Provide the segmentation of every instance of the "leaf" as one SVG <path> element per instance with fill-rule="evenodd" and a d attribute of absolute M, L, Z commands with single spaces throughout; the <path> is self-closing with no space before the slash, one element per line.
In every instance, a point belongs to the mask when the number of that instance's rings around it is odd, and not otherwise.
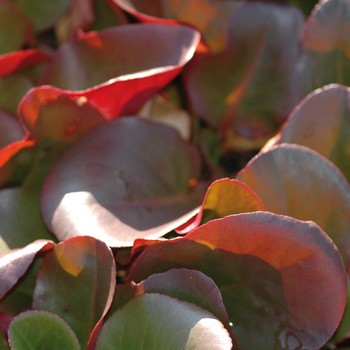
<path fill-rule="evenodd" d="M 192 211 L 198 206 L 203 197 L 204 191 L 202 184 L 192 188 L 199 175 L 199 156 L 196 150 L 190 143 L 183 141 L 177 132 L 172 128 L 155 123 L 149 122 L 137 117 L 127 117 L 105 123 L 88 133 L 70 148 L 51 170 L 44 184 L 41 201 L 41 207 L 44 220 L 51 231 L 60 239 L 80 235 L 90 235 L 104 241 L 109 245 L 114 247 L 131 246 L 136 238 L 158 238 L 186 221 L 193 215 Z"/>
<path fill-rule="evenodd" d="M 350 126 L 349 122 L 350 118 L 350 88 L 336 84 L 331 84 L 315 91 L 307 96 L 296 108 L 289 117 L 280 134 L 278 143 L 293 143 L 305 146 L 311 148 L 330 160 L 340 169 L 350 183 Z"/>
<path fill-rule="evenodd" d="M 214 219 L 221 218 L 228 215 L 237 214 L 245 212 L 258 211 L 264 210 L 264 205 L 260 199 L 250 188 L 240 181 L 223 178 L 225 179 L 220 179 L 213 182 L 208 189 L 201 207 L 196 217 L 189 219 L 191 220 L 175 230 L 179 234 L 184 234 L 189 232 L 196 227 L 209 221 Z"/>
<path fill-rule="evenodd" d="M 0 238 L 5 241 L 7 245 L 10 249 L 21 248 L 39 239 L 54 240 L 54 236 L 49 232 L 45 226 L 40 212 L 39 191 L 32 190 L 21 188 L 8 188 L 0 191 L 0 220 L 1 224 L 0 233 Z"/>
<path fill-rule="evenodd" d="M 277 128 L 298 100 L 298 95 L 295 78 L 295 66 L 298 53 L 299 37 L 304 19 L 302 14 L 297 8 L 268 3 L 247 2 L 230 21 L 228 31 L 229 42 L 227 47 L 220 55 L 206 54 L 197 55 L 190 63 L 185 73 L 185 87 L 191 104 L 198 115 L 212 125 L 225 131 L 226 138 L 233 130 L 236 134 L 249 138 L 260 138 L 269 134 Z"/>
<path fill-rule="evenodd" d="M 301 220 L 311 220 L 317 223 L 333 240 L 338 247 L 345 261 L 345 265 L 348 270 L 350 261 L 349 250 L 350 219 L 349 215 L 350 205 L 350 187 L 346 180 L 337 168 L 325 158 L 308 148 L 297 145 L 282 144 L 265 153 L 260 154 L 250 162 L 238 174 L 237 179 L 247 184 L 260 197 L 268 211 L 291 216 Z"/>
<path fill-rule="evenodd" d="M 50 55 L 44 52 L 34 49 L 30 49 L 28 50 L 22 50 L 1 55 L 0 58 L 0 76 L 5 76 L 17 71 L 21 70 L 46 61 L 50 60 Z"/>
<path fill-rule="evenodd" d="M 33 297 L 33 308 L 40 310 L 44 310 L 55 313 L 68 323 L 75 333 L 83 349 L 86 349 L 90 334 L 109 309 L 114 293 L 116 277 L 116 268 L 111 250 L 102 242 L 91 237 L 81 236 L 68 239 L 56 245 L 53 251 L 46 255 L 38 275 Z"/>
<path fill-rule="evenodd" d="M 0 109 L 0 148 L 3 148 L 13 142 L 18 141 L 22 139 L 24 135 L 24 131 L 17 119 L 12 115 Z"/>
<path fill-rule="evenodd" d="M 304 96 L 315 89 L 331 83 L 337 83 L 345 85 L 350 85 L 350 44 L 349 33 L 350 11 L 350 3 L 346 0 L 322 0 L 314 9 L 305 25 L 303 32 L 303 49 L 299 64 L 299 74 L 302 87 L 302 91 Z"/>
<path fill-rule="evenodd" d="M 71 143 L 75 141 L 88 131 L 105 121 L 103 115 L 97 110 L 94 107 L 86 97 L 82 96 L 72 96 L 66 93 L 61 90 L 50 87 L 43 87 L 41 86 L 33 89 L 26 94 L 22 100 L 18 110 L 19 118 L 30 134 L 32 138 L 40 142 L 46 139 L 52 140 L 59 142 Z"/>
<path fill-rule="evenodd" d="M 7 292 L 16 285 L 20 277 L 24 275 L 29 267 L 32 263 L 37 253 L 42 252 L 46 252 L 52 249 L 54 244 L 53 242 L 46 240 L 37 240 L 28 245 L 23 248 L 11 250 L 8 253 L 0 254 L 0 299 L 2 299 Z"/>
<path fill-rule="evenodd" d="M 199 30 L 208 46 L 212 52 L 219 52 L 223 50 L 227 43 L 227 28 L 229 20 L 237 12 L 239 8 L 243 6 L 244 1 L 226 2 L 220 2 L 209 0 L 193 0 L 189 2 L 185 0 L 169 0 L 152 3 L 148 1 L 112 0 L 124 10 L 133 15 L 140 20 L 146 22 L 175 24 L 176 23 L 185 23 Z M 200 11 L 200 16 L 197 15 Z"/>
<path fill-rule="evenodd" d="M 196 269 L 211 277 L 219 288 L 230 320 L 243 349 L 261 349 L 262 343 L 265 350 L 274 349 L 278 344 L 288 348 L 318 349 L 329 339 L 337 327 L 342 316 L 346 301 L 346 276 L 341 258 L 334 244 L 324 232 L 314 223 L 301 221 L 267 212 L 255 212 L 234 215 L 211 221 L 199 227 L 180 239 L 152 245 L 147 247 L 136 260 L 129 273 L 128 280 L 138 282 L 155 273 L 163 272 L 173 268 L 183 268 Z"/>
<path fill-rule="evenodd" d="M 71 4 L 72 0 L 52 0 L 48 1 L 42 0 L 32 0 L 29 2 L 26 0 L 11 0 L 24 14 L 30 18 L 34 25 L 34 30 L 37 32 L 41 32 L 52 27 L 57 20 L 66 12 Z"/>
<path fill-rule="evenodd" d="M 12 350 L 42 349 L 40 350 L 60 350 L 64 349 L 77 350 L 81 349 L 76 336 L 66 322 L 56 315 L 48 312 L 40 311 L 28 311 L 17 316 L 12 322 L 9 329 L 9 338 Z"/>
<path fill-rule="evenodd" d="M 31 23 L 28 18 L 21 13 L 9 0 L 0 0 L 0 54 L 8 53 L 12 51 L 16 51 L 20 49 L 25 45 L 33 42 L 33 35 Z"/>
<path fill-rule="evenodd" d="M 105 324 L 101 332 L 97 345 L 96 350 L 113 349 L 119 348 L 124 349 L 137 349 L 141 348 L 148 349 L 192 349 L 196 348 L 201 349 L 232 349 L 232 341 L 227 331 L 218 319 L 214 317 L 211 313 L 193 304 L 175 299 L 168 296 L 157 294 L 146 294 L 133 299 L 121 309 L 114 313 Z"/>
<path fill-rule="evenodd" d="M 192 56 L 199 41 L 200 36 L 198 32 L 193 29 L 183 26 L 178 26 L 147 24 L 133 24 L 110 28 L 97 32 L 91 32 L 82 34 L 77 38 L 62 45 L 56 52 L 52 60 L 46 67 L 43 73 L 41 83 L 53 85 L 59 88 L 69 90 L 84 90 L 105 83 L 109 80 L 120 77 L 124 81 L 128 76 L 139 73 L 138 77 L 155 76 L 172 72 L 174 77 L 178 74 L 184 64 L 188 62 Z M 149 88 L 157 84 L 156 80 Z"/>

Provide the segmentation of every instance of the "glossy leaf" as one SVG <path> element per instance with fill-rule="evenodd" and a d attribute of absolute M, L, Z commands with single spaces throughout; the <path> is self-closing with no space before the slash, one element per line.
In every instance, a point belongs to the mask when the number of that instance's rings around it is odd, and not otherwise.
<path fill-rule="evenodd" d="M 298 100 L 298 94 L 295 77 L 295 66 L 298 53 L 299 37 L 304 19 L 302 14 L 297 8 L 270 3 L 250 2 L 245 4 L 230 21 L 228 30 L 229 40 L 228 47 L 219 55 L 206 54 L 198 55 L 189 65 L 185 77 L 187 94 L 196 113 L 215 127 L 220 127 L 225 130 L 225 137 L 229 137 L 231 132 L 247 138 L 256 138 L 268 135 L 277 128 Z"/>
<path fill-rule="evenodd" d="M 119 6 L 142 21 L 147 22 L 176 24 L 179 23 L 186 23 L 198 29 L 203 36 L 205 41 L 212 52 L 219 52 L 223 50 L 227 43 L 227 28 L 229 20 L 243 4 L 243 1 L 227 2 L 221 2 L 210 0 L 196 0 L 191 2 L 184 0 L 163 0 L 159 2 L 152 2 L 145 0 L 112 0 Z M 200 17 L 198 14 L 200 11 Z"/>
<path fill-rule="evenodd" d="M 10 249 L 21 248 L 31 243 L 36 240 L 41 239 L 54 240 L 54 236 L 49 232 L 45 226 L 40 212 L 39 191 L 32 190 L 21 188 L 9 188 L 0 191 L 0 220 L 1 224 L 0 233 L 0 237 Z"/>
<path fill-rule="evenodd" d="M 53 26 L 56 21 L 67 11 L 73 0 L 52 0 L 48 1 L 42 0 L 32 0 L 28 2 L 27 0 L 10 0 L 34 23 L 34 28 L 36 32 L 42 31 L 49 28 Z"/>
<path fill-rule="evenodd" d="M 53 242 L 46 240 L 37 240 L 23 248 L 17 249 L 12 250 L 6 253 L 0 255 L 0 299 L 14 286 L 15 286 L 20 277 L 24 275 L 29 267 L 32 263 L 35 257 L 38 252 L 46 252 L 53 248 Z"/>
<path fill-rule="evenodd" d="M 28 18 L 21 13 L 11 2 L 10 0 L 0 0 L 0 54 L 8 53 L 10 52 L 19 50 L 26 44 L 33 42 L 33 35 L 31 23 Z"/>
<path fill-rule="evenodd" d="M 211 184 L 207 191 L 202 205 L 197 216 L 193 218 L 187 223 L 176 229 L 176 233 L 183 234 L 187 233 L 196 227 L 209 221 L 214 219 L 221 218 L 228 215 L 237 214 L 245 212 L 260 211 L 265 209 L 264 205 L 258 196 L 245 184 L 239 181 L 226 178 L 224 179 L 217 180 Z"/>
<path fill-rule="evenodd" d="M 350 38 L 349 33 L 350 11 L 350 4 L 348 0 L 322 0 L 314 9 L 309 19 L 305 25 L 303 35 L 303 49 L 299 65 L 301 84 L 304 95 L 318 88 L 331 83 L 337 83 L 345 85 L 350 85 Z"/>
<path fill-rule="evenodd" d="M 36 309 L 50 311 L 60 316 L 70 325 L 77 336 L 81 345 L 85 350 L 92 331 L 109 309 L 114 293 L 116 277 L 116 268 L 111 250 L 102 242 L 91 237 L 81 236 L 66 240 L 56 245 L 53 251 L 46 255 L 38 275 L 33 297 L 33 307 Z"/>
<path fill-rule="evenodd" d="M 50 87 L 39 87 L 31 90 L 23 99 L 19 107 L 18 113 L 21 121 L 28 131 L 33 139 L 40 141 L 47 139 L 59 142 L 71 143 L 75 141 L 88 131 L 105 121 L 103 115 L 91 105 L 89 100 L 83 96 L 72 96 L 66 93 L 61 90 Z"/>
<path fill-rule="evenodd" d="M 16 350 L 41 349 L 42 350 L 60 350 L 64 349 L 77 350 L 81 349 L 76 336 L 66 322 L 56 315 L 48 312 L 40 311 L 28 311 L 17 316 L 12 322 L 9 329 L 9 340 L 11 345 L 11 349 Z"/>
<path fill-rule="evenodd" d="M 13 142 L 21 140 L 24 136 L 24 131 L 17 118 L 10 114 L 0 109 L 0 149 L 3 148 Z"/>
<path fill-rule="evenodd" d="M 215 281 L 220 290 L 231 322 L 243 349 L 260 349 L 263 343 L 266 350 L 273 349 L 278 345 L 287 348 L 318 349 L 329 339 L 337 327 L 343 313 L 346 301 L 346 276 L 341 258 L 334 244 L 329 238 L 316 224 L 266 212 L 255 212 L 234 215 L 212 221 L 197 228 L 183 238 L 153 245 L 146 248 L 136 260 L 131 270 L 127 280 L 138 282 L 155 273 L 164 272 L 171 268 L 179 268 L 183 267 L 200 270 Z"/>
<path fill-rule="evenodd" d="M 350 205 L 350 187 L 345 178 L 335 166 L 325 158 L 308 148 L 297 145 L 282 144 L 265 153 L 260 154 L 250 162 L 240 172 L 236 178 L 244 182 L 254 190 L 264 203 L 267 210 L 280 214 L 288 215 L 301 220 L 311 220 L 315 222 L 334 240 L 343 256 L 347 269 L 350 261 L 349 250 L 350 219 L 349 215 Z"/>
<path fill-rule="evenodd" d="M 131 246 L 136 238 L 154 238 L 159 237 L 185 222 L 193 215 L 192 211 L 198 206 L 204 195 L 204 189 L 202 185 L 192 188 L 199 175 L 199 157 L 194 147 L 181 139 L 178 133 L 172 128 L 135 117 L 127 117 L 103 124 L 87 134 L 71 147 L 50 171 L 43 188 L 41 203 L 42 214 L 48 227 L 60 240 L 68 237 L 87 234 L 103 240 L 112 247 Z"/>
<path fill-rule="evenodd" d="M 56 52 L 52 60 L 47 66 L 40 83 L 53 85 L 59 88 L 70 90 L 82 90 L 90 88 L 115 78 L 140 73 L 143 77 L 173 71 L 174 77 L 180 68 L 191 58 L 199 41 L 199 32 L 184 26 L 178 26 L 147 24 L 134 24 L 105 29 L 99 32 L 91 32 L 81 35 L 77 38 L 62 45 Z M 143 53 L 147 51 L 147 56 Z"/>
<path fill-rule="evenodd" d="M 209 312 L 193 304 L 175 299 L 168 296 L 157 294 L 146 294 L 134 298 L 121 309 L 117 311 L 111 316 L 102 329 L 97 345 L 96 350 L 102 350 L 110 348 L 131 349 L 181 349 L 211 349 L 215 350 L 232 349 L 232 341 L 229 334 L 220 321 Z"/>
<path fill-rule="evenodd" d="M 293 143 L 306 146 L 315 150 L 333 162 L 342 172 L 349 182 L 350 182 L 350 99 L 350 88 L 341 85 L 333 84 L 317 90 L 306 97 L 295 109 L 284 126 L 278 138 L 278 143 Z"/>
<path fill-rule="evenodd" d="M 50 56 L 46 53 L 35 49 L 28 50 L 24 50 L 8 53 L 0 56 L 0 76 L 8 75 L 12 73 L 32 66 L 49 60 Z"/>

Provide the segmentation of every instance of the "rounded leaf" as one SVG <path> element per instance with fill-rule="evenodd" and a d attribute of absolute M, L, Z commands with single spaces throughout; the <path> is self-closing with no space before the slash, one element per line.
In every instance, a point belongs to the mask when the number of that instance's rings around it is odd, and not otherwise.
<path fill-rule="evenodd" d="M 182 267 L 199 270 L 211 277 L 219 288 L 234 331 L 243 349 L 259 350 L 263 344 L 265 350 L 271 350 L 278 346 L 305 349 L 319 349 L 331 336 L 340 322 L 346 303 L 347 280 L 340 254 L 331 240 L 314 222 L 304 222 L 288 217 L 266 212 L 255 212 L 234 215 L 211 221 L 197 228 L 182 238 L 148 246 L 137 258 L 129 273 L 128 280 L 138 282 L 155 273 L 163 272 L 169 269 Z"/>
<path fill-rule="evenodd" d="M 122 308 L 117 311 L 107 320 L 102 329 L 99 339 L 95 350 L 118 349 L 170 349 L 174 350 L 193 349 L 228 350 L 232 349 L 232 341 L 229 334 L 220 321 L 209 312 L 193 304 L 163 295 L 157 294 L 146 294 L 133 299 Z"/>
<path fill-rule="evenodd" d="M 306 147 L 297 145 L 281 144 L 264 153 L 260 154 L 253 159 L 238 173 L 237 178 L 254 190 L 264 203 L 267 210 L 279 214 L 288 215 L 301 220 L 311 220 L 317 223 L 333 240 L 337 245 L 345 260 L 345 264 L 348 269 L 350 261 L 350 187 L 343 175 L 331 162 L 319 154 Z"/>
<path fill-rule="evenodd" d="M 199 174 L 199 157 L 194 147 L 183 140 L 174 129 L 135 117 L 127 117 L 118 119 L 101 125 L 84 136 L 67 151 L 51 170 L 43 186 L 41 208 L 44 220 L 49 228 L 60 240 L 77 235 L 91 235 L 104 241 L 112 247 L 131 246 L 136 238 L 153 238 L 160 237 L 188 220 L 193 215 L 192 211 L 197 207 L 202 199 L 204 190 L 201 186 L 192 188 Z"/>
<path fill-rule="evenodd" d="M 81 349 L 76 336 L 66 322 L 56 315 L 48 312 L 40 311 L 28 311 L 15 317 L 10 325 L 9 332 L 9 340 L 11 345 L 11 349 L 16 350 L 38 349 L 43 350 L 63 350 L 61 349 L 77 350 Z"/>

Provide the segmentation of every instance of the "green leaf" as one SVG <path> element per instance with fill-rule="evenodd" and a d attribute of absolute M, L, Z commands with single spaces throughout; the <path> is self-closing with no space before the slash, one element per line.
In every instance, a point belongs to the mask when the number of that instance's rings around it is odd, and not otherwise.
<path fill-rule="evenodd" d="M 344 259 L 347 269 L 350 263 L 350 187 L 343 175 L 331 162 L 316 152 L 306 147 L 297 145 L 281 144 L 264 153 L 259 154 L 238 173 L 237 178 L 248 185 L 261 199 L 265 205 L 266 210 L 279 214 L 288 215 L 301 220 L 311 220 L 318 224 L 332 239 L 338 247 Z"/>
<path fill-rule="evenodd" d="M 316 224 L 266 212 L 254 212 L 234 215 L 212 221 L 197 228 L 182 238 L 148 246 L 136 259 L 129 273 L 128 280 L 138 282 L 155 273 L 164 272 L 172 268 L 181 268 L 196 269 L 211 277 L 219 288 L 234 331 L 243 349 L 258 350 L 272 350 L 278 345 L 291 348 L 318 349 L 332 336 L 340 321 L 345 307 L 347 286 L 346 275 L 341 257 L 333 242 Z"/>
<path fill-rule="evenodd" d="M 232 349 L 232 341 L 229 334 L 220 321 L 209 312 L 193 304 L 175 299 L 168 296 L 157 294 L 146 294 L 133 299 L 122 308 L 117 311 L 107 320 L 102 329 L 97 345 L 96 350 L 119 349 L 170 349 L 174 350 L 193 349 L 206 349 L 217 350 Z"/>
<path fill-rule="evenodd" d="M 42 266 L 39 272 L 33 298 L 33 307 L 36 309 L 50 311 L 62 317 L 71 327 L 77 336 L 83 349 L 86 348 L 90 335 L 94 328 L 106 313 L 110 306 L 114 292 L 116 279 L 116 273 L 115 264 L 111 250 L 102 242 L 87 236 L 79 236 L 64 241 L 56 245 L 53 251 L 45 256 Z"/>
<path fill-rule="evenodd" d="M 21 314 L 14 318 L 9 329 L 9 340 L 11 345 L 11 349 L 16 350 L 38 349 L 43 350 L 60 350 L 64 349 L 75 350 L 79 350 L 80 346 L 76 336 L 70 327 L 61 318 L 54 314 L 42 311 L 30 311 Z"/>

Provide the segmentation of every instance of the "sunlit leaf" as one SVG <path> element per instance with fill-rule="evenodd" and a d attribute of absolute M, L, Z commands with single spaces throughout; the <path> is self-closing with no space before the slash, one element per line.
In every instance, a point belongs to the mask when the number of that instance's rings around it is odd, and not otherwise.
<path fill-rule="evenodd" d="M 342 172 L 350 183 L 350 126 L 349 122 L 350 118 L 350 88 L 341 85 L 333 84 L 317 90 L 306 97 L 295 109 L 284 126 L 278 138 L 278 143 L 293 143 L 306 146 L 315 150 L 333 162 Z"/>
<path fill-rule="evenodd" d="M 334 244 L 329 238 L 316 224 L 266 212 L 256 212 L 234 215 L 212 221 L 197 228 L 183 238 L 148 246 L 136 260 L 131 270 L 127 280 L 138 282 L 155 273 L 163 272 L 169 269 L 183 267 L 200 270 L 213 279 L 220 290 L 231 322 L 243 349 L 261 349 L 262 343 L 265 350 L 275 349 L 278 344 L 285 348 L 293 348 L 318 349 L 330 338 L 338 325 L 345 307 L 347 285 L 346 276 L 341 258 Z"/>
<path fill-rule="evenodd" d="M 204 193 L 204 185 L 195 186 L 199 173 L 199 156 L 192 144 L 184 141 L 173 128 L 146 121 L 137 117 L 126 117 L 103 124 L 85 135 L 70 148 L 51 170 L 44 184 L 41 202 L 42 213 L 47 226 L 60 239 L 78 235 L 91 235 L 104 241 L 112 247 L 131 246 L 136 238 L 156 238 L 161 236 L 187 221 L 193 215 L 192 211 L 201 203 Z"/>
<path fill-rule="evenodd" d="M 29 1 L 25 0 L 11 0 L 24 14 L 30 18 L 34 25 L 34 28 L 36 32 L 42 31 L 51 27 L 68 9 L 72 2 L 72 0 L 33 0 Z"/>
<path fill-rule="evenodd" d="M 280 214 L 288 215 L 301 220 L 311 220 L 315 222 L 334 240 L 343 256 L 347 269 L 350 262 L 350 243 L 349 239 L 350 229 L 350 187 L 343 175 L 330 161 L 305 146 L 283 144 L 275 147 L 266 153 L 262 153 L 255 158 L 238 174 L 237 179 L 245 183 L 254 190 L 264 203 L 267 210 Z"/>
<path fill-rule="evenodd" d="M 50 311 L 62 317 L 71 327 L 76 334 L 83 349 L 85 349 L 91 333 L 93 329 L 109 309 L 114 292 L 116 279 L 116 268 L 111 250 L 102 242 L 91 237 L 81 236 L 66 240 L 56 245 L 53 251 L 46 255 L 39 272 L 33 298 L 33 307 L 36 309 Z"/>
<path fill-rule="evenodd" d="M 46 240 L 37 240 L 23 248 L 17 249 L 12 250 L 4 254 L 0 254 L 0 299 L 16 284 L 20 277 L 22 277 L 32 263 L 35 257 L 38 252 L 45 252 L 53 248 L 53 242 Z"/>
<path fill-rule="evenodd" d="M 39 191 L 20 188 L 9 188 L 0 191 L 0 220 L 1 224 L 0 231 L 0 238 L 5 241 L 10 249 L 20 248 L 29 244 L 38 239 L 54 240 L 54 236 L 49 232 L 45 226 L 40 212 L 39 197 Z"/>
<path fill-rule="evenodd" d="M 107 321 L 102 329 L 100 337 L 97 344 L 96 350 L 102 350 L 110 348 L 131 349 L 172 349 L 176 350 L 189 349 L 211 349 L 215 350 L 232 349 L 232 341 L 228 332 L 217 318 L 209 312 L 193 304 L 163 295 L 157 294 L 146 294 L 133 299 L 122 308 L 115 312 Z"/>
<path fill-rule="evenodd" d="M 318 88 L 331 83 L 337 83 L 345 85 L 350 85 L 350 34 L 349 28 L 350 18 L 350 2 L 347 0 L 322 0 L 314 9 L 309 19 L 305 24 L 303 36 L 303 50 L 299 64 L 300 78 L 304 95 Z"/>
<path fill-rule="evenodd" d="M 304 18 L 300 10 L 294 7 L 269 3 L 249 2 L 239 10 L 229 23 L 229 40 L 228 47 L 219 55 L 207 54 L 197 55 L 190 63 L 186 71 L 185 80 L 187 93 L 195 111 L 198 115 L 216 127 L 221 127 L 225 133 L 224 137 L 229 137 L 233 129 L 236 134 L 249 138 L 259 138 L 270 134 L 284 121 L 288 113 L 298 100 L 298 94 L 295 77 L 296 61 L 299 48 L 299 38 Z"/>
<path fill-rule="evenodd" d="M 229 215 L 243 213 L 243 212 L 260 211 L 264 210 L 264 205 L 258 196 L 245 184 L 239 181 L 226 178 L 218 180 L 212 183 L 208 189 L 201 207 L 198 214 L 187 223 L 176 229 L 176 232 L 182 234 L 187 233 L 194 228 L 211 220 Z"/>
<path fill-rule="evenodd" d="M 28 311 L 17 316 L 12 322 L 9 329 L 9 340 L 11 345 L 11 349 L 16 350 L 41 349 L 42 350 L 60 350 L 64 349 L 75 350 L 80 350 L 81 348 L 76 336 L 67 323 L 58 316 L 49 312 L 39 311 Z"/>

